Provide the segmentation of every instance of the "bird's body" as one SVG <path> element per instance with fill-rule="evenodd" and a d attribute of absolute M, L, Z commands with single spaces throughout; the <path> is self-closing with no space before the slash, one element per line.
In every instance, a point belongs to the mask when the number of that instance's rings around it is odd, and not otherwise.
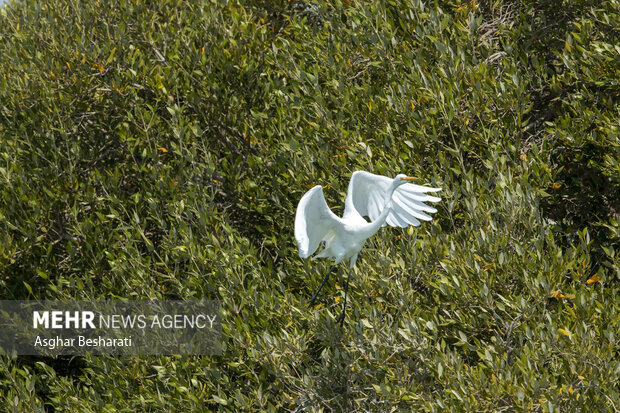
<path fill-rule="evenodd" d="M 322 241 L 325 245 L 324 249 L 314 257 L 334 258 L 332 269 L 343 260 L 348 261 L 350 269 L 354 266 L 358 256 L 367 239 L 373 235 L 383 226 L 407 227 L 421 225 L 419 220 L 430 221 L 431 217 L 424 212 L 437 212 L 434 208 L 427 206 L 422 202 L 437 202 L 441 199 L 425 193 L 439 191 L 441 188 L 431 188 L 407 183 L 415 179 L 400 175 L 393 179 L 363 171 L 355 171 L 351 178 L 345 203 L 345 210 L 342 218 L 336 216 L 327 205 L 320 185 L 313 187 L 303 196 L 298 205 L 295 223 L 295 237 L 298 244 L 300 257 L 307 258 L 316 251 Z M 329 271 L 319 289 L 320 290 L 329 275 Z M 362 217 L 369 216 L 370 222 Z M 311 301 L 316 298 L 316 293 Z"/>

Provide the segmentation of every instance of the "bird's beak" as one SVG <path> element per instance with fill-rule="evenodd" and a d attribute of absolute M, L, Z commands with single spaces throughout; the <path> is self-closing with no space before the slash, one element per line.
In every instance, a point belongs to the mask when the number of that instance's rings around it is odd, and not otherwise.
<path fill-rule="evenodd" d="M 408 181 L 414 181 L 418 179 L 419 178 L 413 177 L 404 177 L 401 179 Z"/>

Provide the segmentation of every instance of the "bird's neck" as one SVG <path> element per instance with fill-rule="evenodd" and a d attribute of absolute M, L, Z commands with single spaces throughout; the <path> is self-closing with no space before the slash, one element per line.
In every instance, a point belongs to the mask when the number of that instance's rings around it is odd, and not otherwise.
<path fill-rule="evenodd" d="M 384 205 L 381 214 L 373 221 L 368 225 L 366 229 L 368 232 L 368 237 L 373 235 L 382 227 L 386 220 L 391 210 L 392 206 L 392 196 L 397 186 L 391 186 L 386 192 L 384 200 Z"/>

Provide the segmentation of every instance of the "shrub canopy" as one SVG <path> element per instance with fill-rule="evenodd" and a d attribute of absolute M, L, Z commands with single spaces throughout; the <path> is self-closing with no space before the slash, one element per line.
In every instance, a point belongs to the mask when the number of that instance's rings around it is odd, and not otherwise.
<path fill-rule="evenodd" d="M 112 1 L 25 0 L 0 7 L 0 285 L 3 299 L 217 299 L 223 302 L 225 347 L 223 356 L 116 358 L 112 357 L 0 358 L 0 403 L 5 411 L 259 411 L 504 411 L 619 411 L 620 229 L 619 52 L 620 3 L 616 1 L 384 1 Z M 390 176 L 403 172 L 444 190 L 433 221 L 414 229 L 384 229 L 367 244 L 353 273 L 346 327 L 339 329 L 333 320 L 341 305 L 344 269 L 327 284 L 317 306 L 309 309 L 306 302 L 331 262 L 300 260 L 293 237 L 294 212 L 299 199 L 312 185 L 321 184 L 334 211 L 341 214 L 350 173 L 358 168 Z"/>

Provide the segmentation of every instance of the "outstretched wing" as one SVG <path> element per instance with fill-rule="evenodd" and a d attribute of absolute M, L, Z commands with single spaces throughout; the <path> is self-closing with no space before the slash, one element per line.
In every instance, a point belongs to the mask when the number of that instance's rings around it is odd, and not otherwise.
<path fill-rule="evenodd" d="M 368 216 L 372 222 L 378 218 L 384 207 L 386 193 L 394 179 L 362 171 L 355 171 L 351 178 L 346 199 L 344 216 L 357 213 L 362 216 Z M 440 202 L 440 198 L 426 194 L 426 192 L 437 192 L 442 188 L 433 188 L 408 183 L 400 186 L 395 190 L 392 196 L 392 207 L 385 224 L 396 227 L 407 227 L 411 225 L 418 226 L 421 221 L 429 221 L 433 218 L 424 212 L 434 213 L 438 211 L 434 208 L 429 206 L 423 202 Z"/>
<path fill-rule="evenodd" d="M 321 241 L 328 239 L 343 226 L 342 220 L 333 213 L 327 206 L 321 186 L 317 185 L 308 191 L 301 199 L 297 208 L 295 223 L 295 237 L 298 244 L 300 257 L 306 258 L 313 254 L 317 249 Z"/>

